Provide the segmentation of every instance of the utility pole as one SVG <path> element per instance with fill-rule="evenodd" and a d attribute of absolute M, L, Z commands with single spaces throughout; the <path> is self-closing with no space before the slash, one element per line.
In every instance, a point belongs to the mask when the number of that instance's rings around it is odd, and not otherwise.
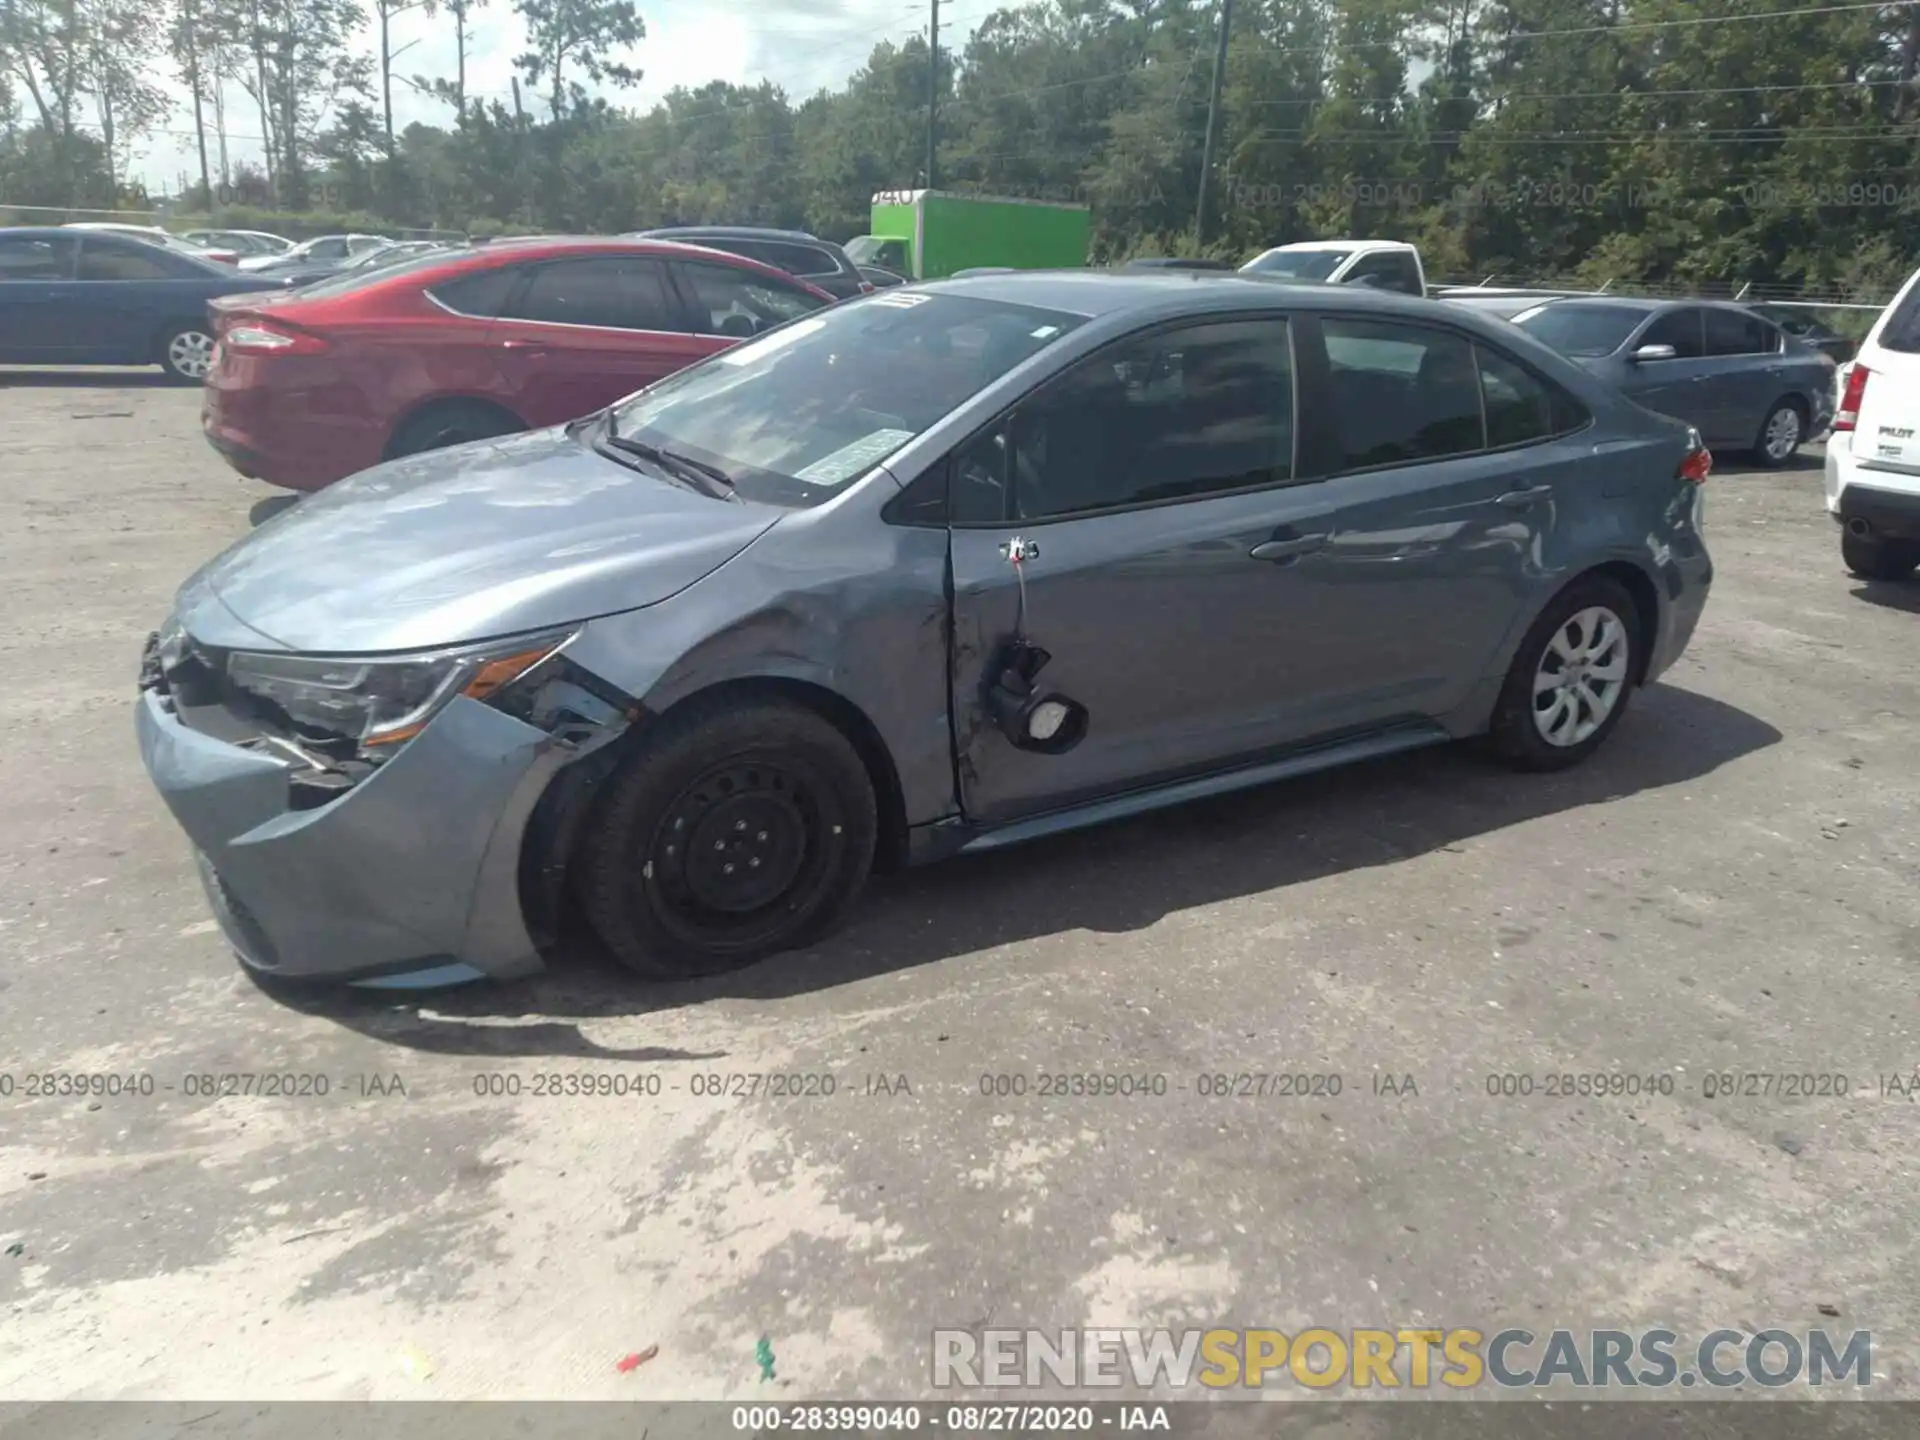
<path fill-rule="evenodd" d="M 1196 246 L 1205 244 L 1207 206 L 1213 159 L 1217 136 L 1224 75 L 1227 61 L 1233 0 L 1220 0 L 1221 10 L 1217 51 L 1213 73 L 1201 172 L 1199 178 L 1194 234 Z"/>
<path fill-rule="evenodd" d="M 202 97 L 203 89 L 199 64 L 199 39 L 197 10 L 192 0 L 188 0 L 185 11 L 185 38 L 188 58 L 189 82 L 192 92 L 194 124 L 204 205 L 210 211 L 214 208 L 215 202 L 211 186 Z"/>
<path fill-rule="evenodd" d="M 929 67 L 927 117 L 927 140 L 925 174 L 926 188 L 930 190 L 936 188 L 937 114 L 940 37 L 939 0 L 931 0 L 931 11 L 929 37 Z"/>
<path fill-rule="evenodd" d="M 527 136 L 525 132 L 525 116 L 518 77 L 511 76 L 511 85 L 516 127 L 515 148 L 515 160 L 519 183 L 517 187 L 521 192 L 520 200 L 531 220 L 532 208 L 528 195 L 528 169 L 525 158 Z"/>

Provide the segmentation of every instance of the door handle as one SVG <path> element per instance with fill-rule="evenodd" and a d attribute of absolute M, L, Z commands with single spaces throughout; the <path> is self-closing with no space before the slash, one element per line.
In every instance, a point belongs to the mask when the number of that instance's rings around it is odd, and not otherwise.
<path fill-rule="evenodd" d="M 1324 548 L 1330 537 L 1324 533 L 1318 533 L 1268 541 L 1254 547 L 1250 553 L 1253 558 L 1266 561 L 1284 562 Z"/>
<path fill-rule="evenodd" d="M 1526 508 L 1551 496 L 1552 488 L 1549 484 L 1508 492 L 1497 497 L 1497 503 L 1504 507 L 1514 509 Z"/>

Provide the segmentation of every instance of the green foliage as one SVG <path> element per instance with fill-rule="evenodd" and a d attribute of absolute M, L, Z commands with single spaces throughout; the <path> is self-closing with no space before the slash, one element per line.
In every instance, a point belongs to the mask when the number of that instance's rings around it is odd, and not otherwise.
<path fill-rule="evenodd" d="M 943 53 L 938 78 L 941 188 L 1090 204 L 1095 260 L 1200 253 L 1234 259 L 1284 241 L 1349 235 L 1409 239 L 1421 246 L 1430 276 L 1652 281 L 1713 287 L 1760 283 L 1881 296 L 1916 263 L 1920 20 L 1910 5 L 1715 21 L 1755 10 L 1736 0 L 1235 0 L 1206 236 L 1192 235 L 1219 17 L 1216 0 L 1040 0 L 989 14 L 958 53 Z M 158 42 L 176 74 L 218 52 L 253 80 L 274 174 L 235 180 L 252 225 L 307 234 L 320 227 L 612 231 L 703 220 L 803 227 L 839 240 L 866 230 L 872 194 L 925 183 L 928 53 L 924 39 L 881 40 L 842 87 L 806 96 L 720 82 L 672 90 L 643 114 L 586 95 L 632 83 L 645 27 L 631 0 L 513 0 L 528 42 L 516 65 L 530 88 L 526 114 L 466 97 L 464 72 L 415 82 L 450 101 L 446 126 L 412 126 L 388 147 L 365 68 L 346 45 L 374 0 L 171 0 L 163 38 L 132 22 L 133 0 L 0 0 L 0 200 L 66 206 L 123 198 L 90 117 L 103 93 L 117 92 L 115 152 L 152 121 L 128 85 L 127 54 Z M 444 0 L 463 37 L 471 0 Z"/>

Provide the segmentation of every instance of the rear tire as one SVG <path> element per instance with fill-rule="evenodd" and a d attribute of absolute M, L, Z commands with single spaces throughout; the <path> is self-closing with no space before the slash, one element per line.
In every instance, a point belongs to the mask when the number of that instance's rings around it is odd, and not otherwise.
<path fill-rule="evenodd" d="M 1634 598 L 1619 582 L 1597 573 L 1575 581 L 1549 604 L 1527 633 L 1517 651 L 1495 707 L 1489 737 L 1494 754 L 1517 769 L 1540 772 L 1563 770 L 1583 761 L 1603 744 L 1623 715 L 1642 668 L 1642 622 Z"/>
<path fill-rule="evenodd" d="M 514 417 L 495 407 L 477 401 L 452 401 L 432 404 L 413 414 L 398 427 L 388 445 L 387 458 L 393 459 L 469 442 L 522 432 L 525 427 Z"/>
<path fill-rule="evenodd" d="M 1870 536 L 1858 537 L 1843 531 L 1841 541 L 1842 558 L 1845 565 L 1857 577 L 1868 580 L 1896 581 L 1908 578 L 1920 562 L 1920 542 L 1897 540 L 1878 540 Z"/>
<path fill-rule="evenodd" d="M 164 334 L 159 345 L 158 362 L 169 377 L 179 383 L 198 385 L 203 383 L 211 367 L 214 337 L 204 325 L 189 324 L 174 327 Z"/>
<path fill-rule="evenodd" d="M 667 715 L 612 777 L 584 836 L 575 888 L 593 930 L 625 966 L 648 979 L 669 980 L 721 973 L 811 942 L 837 926 L 856 899 L 873 864 L 878 811 L 871 781 L 856 751 L 836 727 L 812 710 L 775 700 L 738 700 L 692 704 Z"/>
<path fill-rule="evenodd" d="M 1753 447 L 1753 458 L 1758 468 L 1779 469 L 1790 463 L 1807 436 L 1808 420 L 1799 401 L 1791 398 L 1783 398 L 1775 403 L 1763 421 Z"/>

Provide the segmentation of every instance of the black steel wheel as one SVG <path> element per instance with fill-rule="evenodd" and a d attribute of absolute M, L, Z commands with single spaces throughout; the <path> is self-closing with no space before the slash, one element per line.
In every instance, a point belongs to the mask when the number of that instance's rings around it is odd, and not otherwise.
<path fill-rule="evenodd" d="M 649 978 L 678 978 L 728 970 L 819 938 L 847 912 L 871 868 L 878 822 L 872 786 L 857 751 L 831 723 L 811 710 L 774 701 L 752 700 L 729 707 L 704 705 L 665 717 L 612 778 L 583 843 L 578 880 L 580 896 L 594 930 L 623 963 Z"/>

